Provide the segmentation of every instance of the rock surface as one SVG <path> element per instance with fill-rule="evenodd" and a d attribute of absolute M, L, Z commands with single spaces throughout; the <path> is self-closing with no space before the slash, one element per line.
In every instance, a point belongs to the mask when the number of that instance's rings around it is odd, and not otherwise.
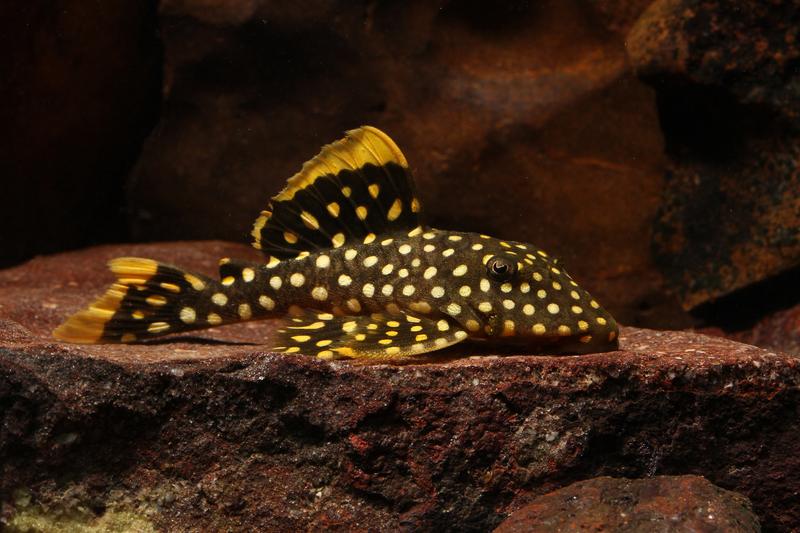
<path fill-rule="evenodd" d="M 631 61 L 637 73 L 657 90 L 660 117 L 669 161 L 661 203 L 654 228 L 654 248 L 656 260 L 687 310 L 800 265 L 800 69 L 800 4 L 795 0 L 761 2 L 754 0 L 656 0 L 633 26 L 626 42 Z"/>
<path fill-rule="evenodd" d="M 579 482 L 539 497 L 514 513 L 497 528 L 493 533 L 557 533 L 579 531 L 601 531 L 635 533 L 650 533 L 684 531 L 701 531 L 707 533 L 755 533 L 761 531 L 758 519 L 753 515 L 750 502 L 739 494 L 721 489 L 699 476 L 658 476 L 653 478 L 636 480 L 601 477 Z"/>
<path fill-rule="evenodd" d="M 623 328 L 618 352 L 570 357 L 512 355 L 503 358 L 467 345 L 431 360 L 430 365 L 364 366 L 266 353 L 264 340 L 276 325 L 266 322 L 232 326 L 146 344 L 125 346 L 74 346 L 51 341 L 48 333 L 69 313 L 83 306 L 111 280 L 102 263 L 117 255 L 143 255 L 209 272 L 220 254 L 242 255 L 243 247 L 214 242 L 106 247 L 45 258 L 0 273 L 0 496 L 5 524 L 19 528 L 31 523 L 133 523 L 162 530 L 398 530 L 487 530 L 536 497 L 582 479 L 600 476 L 646 477 L 655 474 L 701 474 L 717 485 L 746 494 L 766 529 L 800 527 L 800 460 L 796 453 L 800 416 L 800 360 L 751 346 L 697 334 Z"/>

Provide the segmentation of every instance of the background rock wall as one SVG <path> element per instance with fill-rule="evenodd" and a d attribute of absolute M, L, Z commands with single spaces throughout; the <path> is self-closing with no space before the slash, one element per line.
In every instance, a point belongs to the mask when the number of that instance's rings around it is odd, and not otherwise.
<path fill-rule="evenodd" d="M 310 0 L 288 4 L 258 0 L 166 0 L 160 3 L 124 2 L 98 9 L 88 1 L 62 0 L 1 7 L 7 56 L 0 112 L 12 142 L 3 142 L 3 195 L 9 199 L 2 263 L 10 265 L 33 255 L 100 242 L 176 239 L 245 240 L 254 216 L 303 162 L 345 130 L 368 122 L 388 131 L 407 153 L 432 225 L 489 233 L 534 242 L 562 258 L 572 273 L 624 323 L 665 328 L 707 325 L 743 330 L 800 301 L 798 102 L 800 98 L 797 1 L 568 0 L 536 2 L 415 2 Z"/>

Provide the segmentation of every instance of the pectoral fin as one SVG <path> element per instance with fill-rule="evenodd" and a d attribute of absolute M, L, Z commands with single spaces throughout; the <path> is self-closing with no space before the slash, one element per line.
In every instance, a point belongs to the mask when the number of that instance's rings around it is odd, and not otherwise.
<path fill-rule="evenodd" d="M 457 343 L 467 338 L 467 333 L 454 322 L 448 319 L 433 320 L 406 314 L 393 315 L 377 314 L 358 316 L 336 316 L 326 313 L 318 313 L 292 319 L 285 328 L 279 330 L 281 346 L 275 347 L 275 351 L 290 353 L 303 353 L 327 359 L 352 359 L 393 360 L 435 351 Z"/>

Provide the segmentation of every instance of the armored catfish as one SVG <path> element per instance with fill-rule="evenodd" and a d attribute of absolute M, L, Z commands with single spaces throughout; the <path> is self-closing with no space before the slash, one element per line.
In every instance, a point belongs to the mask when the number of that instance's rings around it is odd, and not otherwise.
<path fill-rule="evenodd" d="M 559 353 L 584 353 L 617 349 L 618 326 L 613 318 L 571 278 L 558 261 L 534 245 L 469 233 L 438 230 L 425 225 L 406 158 L 389 136 L 374 127 L 366 126 L 348 132 L 344 138 L 324 147 L 320 153 L 305 164 L 254 222 L 252 244 L 267 256 L 262 264 L 222 258 L 219 281 L 150 259 L 128 257 L 114 259 L 108 264 L 118 279 L 99 299 L 55 329 L 54 337 L 74 343 L 124 343 L 241 321 L 290 316 L 275 343 L 274 351 L 307 354 L 327 359 L 404 360 L 467 340 L 517 345 L 528 351 Z"/>

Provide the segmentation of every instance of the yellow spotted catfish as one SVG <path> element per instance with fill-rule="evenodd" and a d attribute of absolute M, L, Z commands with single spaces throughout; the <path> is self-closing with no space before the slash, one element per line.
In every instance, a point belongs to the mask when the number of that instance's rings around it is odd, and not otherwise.
<path fill-rule="evenodd" d="M 252 232 L 254 247 L 266 253 L 266 263 L 253 263 L 224 259 L 220 263 L 220 281 L 146 258 L 117 258 L 109 266 L 118 279 L 101 298 L 54 330 L 55 338 L 78 343 L 129 342 L 241 321 L 292 315 L 273 350 L 329 358 L 403 360 L 471 339 L 522 345 L 524 350 L 555 353 L 583 353 L 616 349 L 618 329 L 615 320 L 559 266 L 557 261 L 533 245 L 495 239 L 485 235 L 438 230 L 425 226 L 405 156 L 385 133 L 367 126 L 348 132 L 345 138 L 326 146 L 293 177 L 255 222 Z"/>

